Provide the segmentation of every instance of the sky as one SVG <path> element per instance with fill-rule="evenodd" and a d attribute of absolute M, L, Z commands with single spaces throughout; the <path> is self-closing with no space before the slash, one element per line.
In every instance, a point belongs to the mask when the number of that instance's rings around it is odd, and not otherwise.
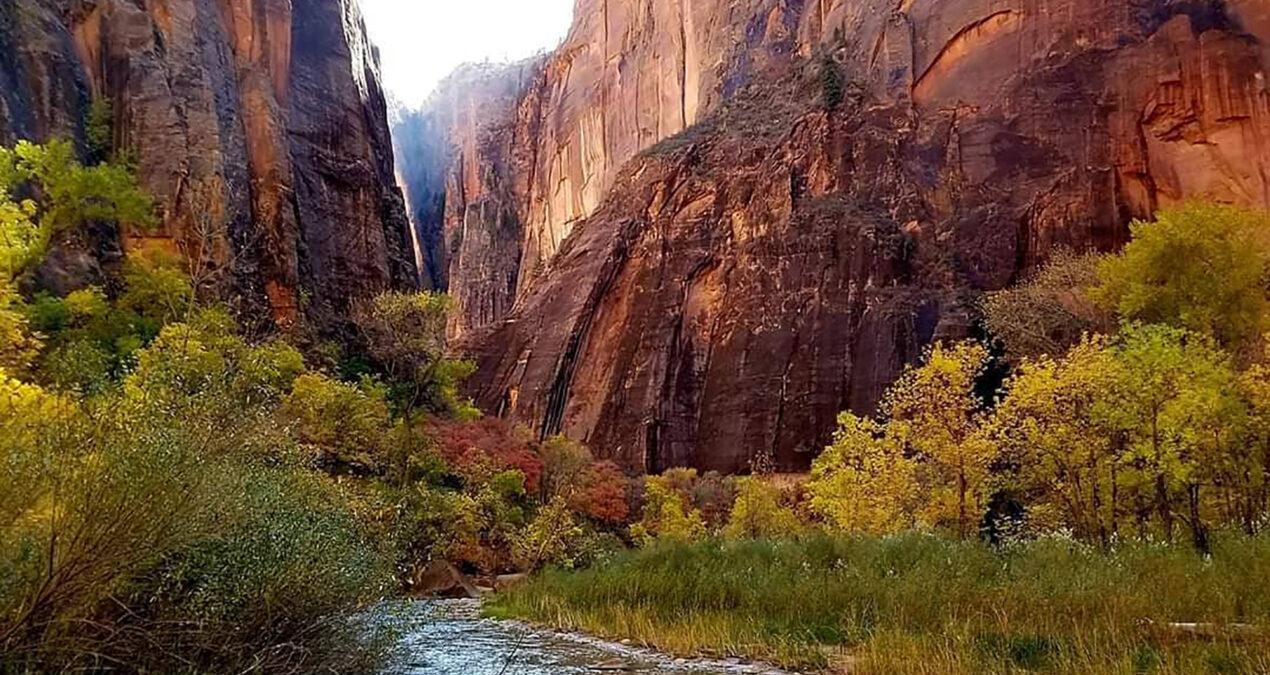
<path fill-rule="evenodd" d="M 441 80 L 458 66 L 467 62 L 520 60 L 542 50 L 556 47 L 570 26 L 574 0 L 360 0 L 372 42 L 380 48 L 384 84 L 389 93 L 407 106 L 418 107 Z"/>

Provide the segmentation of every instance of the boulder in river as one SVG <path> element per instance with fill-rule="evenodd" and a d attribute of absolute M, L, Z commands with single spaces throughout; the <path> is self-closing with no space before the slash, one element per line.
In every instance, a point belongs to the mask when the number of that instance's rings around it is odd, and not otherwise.
<path fill-rule="evenodd" d="M 416 574 L 413 585 L 414 594 L 425 596 L 455 598 L 478 598 L 482 595 L 480 591 L 470 579 L 447 561 L 434 561 L 420 573 Z"/>

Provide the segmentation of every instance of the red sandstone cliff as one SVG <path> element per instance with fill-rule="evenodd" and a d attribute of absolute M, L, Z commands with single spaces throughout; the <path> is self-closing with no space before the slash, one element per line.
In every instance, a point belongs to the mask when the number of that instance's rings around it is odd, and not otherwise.
<path fill-rule="evenodd" d="M 1058 244 L 1108 248 L 1123 242 L 1129 220 L 1193 196 L 1270 208 L 1270 2 L 1254 0 L 580 0 L 573 30 L 526 86 L 526 68 L 509 71 L 502 85 L 467 89 L 469 119 L 437 118 L 442 214 L 425 224 L 462 241 L 463 253 L 446 258 L 447 281 L 463 312 L 454 328 L 481 361 L 471 389 L 484 408 L 528 424 L 544 435 L 562 431 L 633 468 L 655 471 L 678 464 L 733 472 L 766 455 L 784 469 L 803 468 L 828 439 L 840 409 L 868 410 L 906 362 L 933 338 L 971 333 L 976 293 L 1006 286 Z M 842 105 L 824 110 L 821 71 L 831 59 L 844 82 Z"/>
<path fill-rule="evenodd" d="M 66 136 L 84 142 L 84 124 L 91 101 L 105 99 L 113 104 L 115 145 L 128 150 L 138 161 L 141 181 L 159 203 L 163 225 L 155 237 L 214 267 L 223 294 L 247 311 L 289 324 L 303 314 L 321 324 L 338 324 L 350 298 L 416 282 L 415 263 L 403 201 L 396 183 L 384 97 L 378 81 L 378 66 L 355 0 L 155 0 L 145 3 L 122 0 L 10 0 L 0 5 L 0 142 Z"/>

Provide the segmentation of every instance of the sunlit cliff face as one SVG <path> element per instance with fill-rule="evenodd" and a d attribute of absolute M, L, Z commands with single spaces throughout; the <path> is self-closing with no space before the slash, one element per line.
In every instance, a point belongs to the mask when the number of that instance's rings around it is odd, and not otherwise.
<path fill-rule="evenodd" d="M 451 334 L 470 343 L 482 366 L 471 386 L 480 403 L 546 433 L 562 431 L 631 466 L 654 469 L 672 462 L 734 471 L 766 452 L 783 468 L 801 468 L 826 441 L 839 409 L 870 410 L 886 385 L 932 336 L 958 337 L 970 329 L 974 293 L 1005 286 L 1059 244 L 1108 248 L 1123 243 L 1129 220 L 1193 197 L 1251 205 L 1270 205 L 1270 105 L 1266 89 L 1267 15 L 1262 3 L 1234 0 L 1222 6 L 1167 2 L 1130 6 L 1086 0 L 1029 0 L 1006 8 L 987 2 L 707 0 L 583 0 L 567 40 L 542 62 L 530 61 L 434 100 L 445 177 L 439 218 L 418 225 L 442 242 L 442 262 L 458 311 Z M 832 62 L 847 94 L 839 108 L 824 110 L 817 72 Z"/>

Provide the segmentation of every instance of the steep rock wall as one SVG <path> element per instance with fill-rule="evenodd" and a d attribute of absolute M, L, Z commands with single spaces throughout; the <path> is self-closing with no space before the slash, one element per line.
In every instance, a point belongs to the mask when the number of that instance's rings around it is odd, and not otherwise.
<path fill-rule="evenodd" d="M 512 310 L 469 318 L 463 336 L 481 365 L 470 389 L 484 408 L 531 425 L 541 436 L 564 432 L 633 469 L 657 471 L 676 464 L 728 471 L 745 470 L 756 460 L 790 470 L 803 468 L 830 437 L 838 410 L 870 411 L 886 387 L 930 340 L 973 333 L 976 294 L 1010 284 L 1057 245 L 1110 249 L 1125 241 L 1129 220 L 1193 197 L 1270 208 L 1270 111 L 1266 4 L 1255 0 L 1192 2 L 1161 0 L 759 0 L 750 2 L 583 1 L 569 37 L 516 107 L 511 144 L 533 161 L 492 183 L 520 204 L 521 261 L 500 263 L 520 276 Z M 831 113 L 820 106 L 822 64 L 831 59 L 844 82 L 843 104 Z M 464 130 L 449 128 L 445 146 L 463 149 Z M 460 149 L 458 164 L 477 157 Z"/>
<path fill-rule="evenodd" d="M 470 329 L 494 323 L 509 311 L 516 297 L 524 235 L 526 186 L 533 175 L 537 136 L 536 103 L 531 93 L 541 77 L 544 58 L 535 58 L 507 67 L 465 66 L 443 82 L 422 111 L 405 111 L 395 125 L 394 135 L 400 168 L 424 262 L 425 284 L 451 293 L 457 308 L 450 327 L 455 338 L 466 334 Z"/>
<path fill-rule="evenodd" d="M 186 253 L 222 295 L 248 314 L 289 325 L 304 315 L 323 326 L 334 327 L 347 314 L 348 300 L 390 287 L 415 285 L 417 276 L 404 203 L 395 180 L 390 138 L 376 60 L 354 0 L 156 0 L 145 4 L 126 0 L 17 0 L 0 9 L 0 78 L 6 85 L 0 112 L 0 135 L 3 139 L 69 137 L 84 145 L 84 123 L 92 100 L 109 100 L 114 110 L 114 145 L 136 157 L 141 182 L 158 201 L 162 224 L 158 232 L 128 232 L 124 239 L 149 238 Z"/>
<path fill-rule="evenodd" d="M 421 240 L 440 240 L 443 255 L 430 254 L 445 272 L 436 276 L 453 295 L 460 310 L 452 328 L 453 337 L 463 337 L 497 323 L 543 270 L 574 226 L 596 210 L 624 164 L 640 151 L 693 125 L 755 72 L 769 72 L 785 62 L 793 48 L 798 12 L 781 0 L 579 0 L 574 25 L 560 47 L 549 56 L 495 71 L 460 72 L 432 98 L 415 122 L 398 127 L 397 144 L 419 154 L 403 171 Z M 519 238 L 515 246 L 505 242 L 498 253 L 467 245 L 468 255 L 452 255 L 476 222 L 478 231 Z M 471 290 L 468 281 L 495 280 L 498 287 Z M 422 212 L 432 203 L 431 217 Z"/>

